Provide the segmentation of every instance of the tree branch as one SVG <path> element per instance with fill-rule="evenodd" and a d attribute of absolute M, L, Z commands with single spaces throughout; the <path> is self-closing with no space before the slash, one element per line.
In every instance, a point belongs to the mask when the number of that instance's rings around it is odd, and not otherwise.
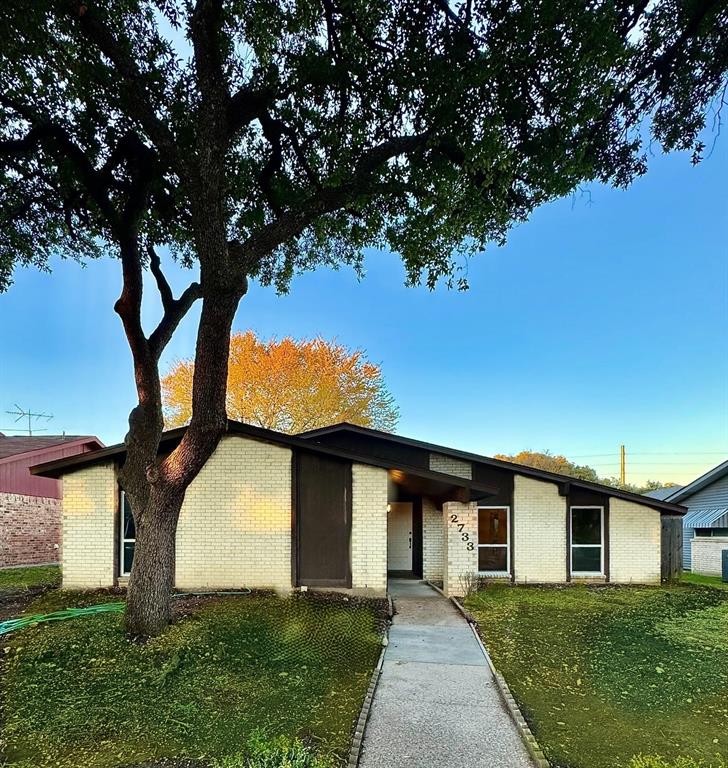
<path fill-rule="evenodd" d="M 394 137 L 371 148 L 363 153 L 348 180 L 335 186 L 324 186 L 307 200 L 298 205 L 295 209 L 278 216 L 275 220 L 248 237 L 240 246 L 239 253 L 241 258 L 245 258 L 251 263 L 257 264 L 264 255 L 272 252 L 288 240 L 297 236 L 319 216 L 344 208 L 355 199 L 371 190 L 373 186 L 368 183 L 373 172 L 394 157 L 419 151 L 425 147 L 429 138 L 429 132 L 414 135 Z"/>
<path fill-rule="evenodd" d="M 174 137 L 170 129 L 157 115 L 154 106 L 147 97 L 145 79 L 136 62 L 129 52 L 131 45 L 128 39 L 124 41 L 126 45 L 115 38 L 96 12 L 81 0 L 65 0 L 62 4 L 66 16 L 74 20 L 88 40 L 96 46 L 112 63 L 126 85 L 126 89 L 130 99 L 131 110 L 135 119 L 139 122 L 161 153 L 171 160 L 177 156 Z"/>

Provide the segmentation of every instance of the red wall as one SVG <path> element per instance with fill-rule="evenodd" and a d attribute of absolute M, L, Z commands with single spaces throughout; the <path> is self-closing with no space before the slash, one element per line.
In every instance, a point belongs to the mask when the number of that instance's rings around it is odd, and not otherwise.
<path fill-rule="evenodd" d="M 58 499 L 62 498 L 62 484 L 60 480 L 34 476 L 30 474 L 29 467 L 51 461 L 87 452 L 100 447 L 94 442 L 82 442 L 77 440 L 40 449 L 8 458 L 0 461 L 0 493 L 19 494 L 29 496 L 40 496 Z"/>

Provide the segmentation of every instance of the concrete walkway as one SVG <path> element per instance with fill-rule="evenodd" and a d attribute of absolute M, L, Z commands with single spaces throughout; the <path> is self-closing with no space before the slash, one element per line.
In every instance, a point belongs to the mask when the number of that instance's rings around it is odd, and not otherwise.
<path fill-rule="evenodd" d="M 448 600 L 422 582 L 390 579 L 389 586 L 397 614 L 391 627 L 380 680 L 374 698 L 364 739 L 360 768 L 532 768 L 532 763 L 513 722 L 501 699 L 486 660 L 467 623 Z"/>

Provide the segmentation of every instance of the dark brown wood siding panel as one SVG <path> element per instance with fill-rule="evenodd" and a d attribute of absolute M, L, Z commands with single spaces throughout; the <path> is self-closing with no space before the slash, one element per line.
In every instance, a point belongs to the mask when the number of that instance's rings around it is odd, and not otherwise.
<path fill-rule="evenodd" d="M 420 448 L 394 443 L 384 439 L 370 436 L 344 432 L 340 433 L 333 433 L 315 438 L 315 442 L 332 448 L 336 448 L 360 455 L 377 457 L 390 462 L 395 466 L 398 464 L 425 469 L 429 469 L 429 451 Z"/>
<path fill-rule="evenodd" d="M 473 462 L 472 467 L 473 480 L 494 487 L 499 492 L 494 496 L 489 496 L 481 502 L 487 506 L 507 505 L 512 505 L 514 482 L 514 472 L 502 468 L 489 466 L 481 463 Z"/>
<path fill-rule="evenodd" d="M 350 539 L 351 535 L 351 463 L 316 454 L 298 452 L 296 473 L 297 535 L 297 556 L 298 584 L 312 586 L 351 587 Z"/>

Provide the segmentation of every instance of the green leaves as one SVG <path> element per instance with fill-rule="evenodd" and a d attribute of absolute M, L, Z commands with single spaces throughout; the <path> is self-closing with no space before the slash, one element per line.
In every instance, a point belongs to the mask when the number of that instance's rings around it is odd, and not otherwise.
<path fill-rule="evenodd" d="M 190 7 L 182 2 L 100 0 L 75 11 L 73 5 L 37 1 L 0 7 L 0 199 L 0 290 L 8 286 L 14 264 L 45 266 L 52 252 L 84 260 L 117 243 L 125 216 L 133 214 L 133 234 L 193 259 L 196 227 L 191 215 L 198 192 L 198 161 L 209 149 L 224 153 L 224 211 L 230 236 L 248 244 L 271 226 L 276 234 L 259 247 L 260 279 L 285 291 L 294 273 L 324 264 L 358 263 L 365 247 L 387 247 L 402 255 L 410 283 L 445 281 L 464 288 L 465 261 L 492 242 L 502 243 L 513 223 L 526 220 L 535 207 L 594 179 L 624 186 L 647 169 L 642 140 L 649 134 L 666 149 L 685 149 L 700 159 L 706 112 L 723 91 L 728 61 L 726 4 L 661 0 L 633 17 L 633 5 L 571 0 L 470 3 L 415 6 L 403 0 L 226 2 L 209 56 L 220 63 L 221 92 L 229 94 L 230 131 L 221 147 L 206 147 L 199 71 L 191 42 Z M 391 153 L 363 169 L 361 162 L 371 148 L 401 136 L 423 136 L 421 143 Z M 19 152 L 16 145 L 42 124 L 58 129 Z M 146 149 L 146 159 L 129 149 L 130 136 Z"/>

